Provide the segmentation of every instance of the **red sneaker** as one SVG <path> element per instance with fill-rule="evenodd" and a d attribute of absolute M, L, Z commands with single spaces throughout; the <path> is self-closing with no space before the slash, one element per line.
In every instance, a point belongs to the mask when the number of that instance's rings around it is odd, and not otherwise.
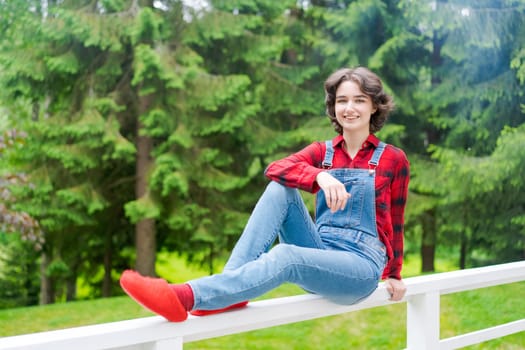
<path fill-rule="evenodd" d="M 174 291 L 170 288 L 168 282 L 159 278 L 154 278 L 142 276 L 137 271 L 127 270 L 122 273 L 120 280 L 120 284 L 124 291 L 139 304 L 151 311 L 166 318 L 170 322 L 181 322 L 187 319 L 188 314 Z"/>
<path fill-rule="evenodd" d="M 195 316 L 205 316 L 220 313 L 231 310 L 246 307 L 248 303 L 248 301 L 244 301 L 239 303 L 228 306 L 224 308 L 213 310 L 193 310 L 189 313 Z"/>

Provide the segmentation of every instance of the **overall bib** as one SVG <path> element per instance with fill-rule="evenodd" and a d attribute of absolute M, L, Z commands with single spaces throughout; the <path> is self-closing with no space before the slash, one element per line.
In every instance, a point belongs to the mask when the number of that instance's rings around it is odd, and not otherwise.
<path fill-rule="evenodd" d="M 296 284 L 308 292 L 322 295 L 338 304 L 351 304 L 361 301 L 376 289 L 386 262 L 385 247 L 378 237 L 375 219 L 375 171 L 385 146 L 382 142 L 374 153 L 369 163 L 369 169 L 326 169 L 344 184 L 351 195 L 344 210 L 333 213 L 327 208 L 323 192 L 317 194 L 316 222 L 313 221 L 298 190 L 284 186 L 276 182 L 270 182 L 254 209 L 243 232 L 226 264 L 222 273 L 189 281 L 195 296 L 194 309 L 213 310 L 255 298 L 287 282 Z M 330 168 L 334 151 L 331 141 L 326 141 L 327 149 L 323 166 Z M 278 237 L 279 244 L 273 245 Z"/>
<path fill-rule="evenodd" d="M 316 224 L 323 241 L 327 245 L 339 249 L 347 249 L 352 250 L 359 254 L 372 255 L 374 259 L 384 266 L 385 262 L 381 263 L 382 258 L 386 256 L 386 250 L 383 243 L 379 239 L 376 221 L 375 188 L 375 170 L 387 144 L 380 142 L 368 163 L 369 169 L 342 168 L 332 169 L 332 163 L 334 152 L 332 141 L 328 139 L 326 143 L 326 151 L 322 166 L 334 177 L 345 185 L 347 192 L 351 195 L 344 210 L 332 213 L 327 206 L 324 191 L 320 190 L 317 194 L 316 203 Z"/>

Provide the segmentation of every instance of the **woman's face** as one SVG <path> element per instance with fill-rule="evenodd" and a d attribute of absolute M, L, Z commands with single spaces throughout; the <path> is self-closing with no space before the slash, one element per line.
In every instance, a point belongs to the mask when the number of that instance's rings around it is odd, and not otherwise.
<path fill-rule="evenodd" d="M 343 127 L 343 134 L 348 133 L 363 132 L 369 133 L 371 116 L 376 110 L 370 97 L 362 92 L 358 84 L 352 81 L 343 81 L 338 87 L 336 91 L 335 104 L 335 115 L 338 122 Z"/>

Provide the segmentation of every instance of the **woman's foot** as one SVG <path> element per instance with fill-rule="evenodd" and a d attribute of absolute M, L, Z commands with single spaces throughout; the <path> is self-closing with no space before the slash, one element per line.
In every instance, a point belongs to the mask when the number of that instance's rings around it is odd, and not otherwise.
<path fill-rule="evenodd" d="M 172 322 L 181 322 L 187 319 L 188 313 L 175 292 L 164 279 L 157 278 L 145 277 L 135 271 L 129 270 L 125 270 L 120 279 L 120 284 L 126 293 L 138 303 L 149 310 L 163 317 Z"/>
<path fill-rule="evenodd" d="M 195 316 L 205 316 L 220 313 L 231 310 L 246 307 L 248 303 L 248 301 L 244 301 L 239 303 L 228 306 L 224 308 L 213 310 L 193 310 L 189 313 Z"/>

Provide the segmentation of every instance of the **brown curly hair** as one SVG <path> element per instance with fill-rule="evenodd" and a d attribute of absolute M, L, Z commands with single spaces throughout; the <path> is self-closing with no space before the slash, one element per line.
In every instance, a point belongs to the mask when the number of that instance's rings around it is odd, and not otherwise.
<path fill-rule="evenodd" d="M 335 114 L 335 101 L 337 89 L 342 82 L 347 81 L 351 81 L 355 83 L 360 87 L 361 91 L 370 97 L 376 110 L 371 116 L 370 125 L 370 133 L 374 133 L 380 130 L 384 125 L 388 118 L 389 114 L 395 107 L 392 96 L 388 95 L 384 90 L 381 80 L 375 73 L 364 67 L 357 67 L 355 68 L 343 68 L 336 71 L 329 76 L 324 83 L 326 112 L 336 132 L 342 135 L 343 131 L 341 126 L 337 121 Z"/>

